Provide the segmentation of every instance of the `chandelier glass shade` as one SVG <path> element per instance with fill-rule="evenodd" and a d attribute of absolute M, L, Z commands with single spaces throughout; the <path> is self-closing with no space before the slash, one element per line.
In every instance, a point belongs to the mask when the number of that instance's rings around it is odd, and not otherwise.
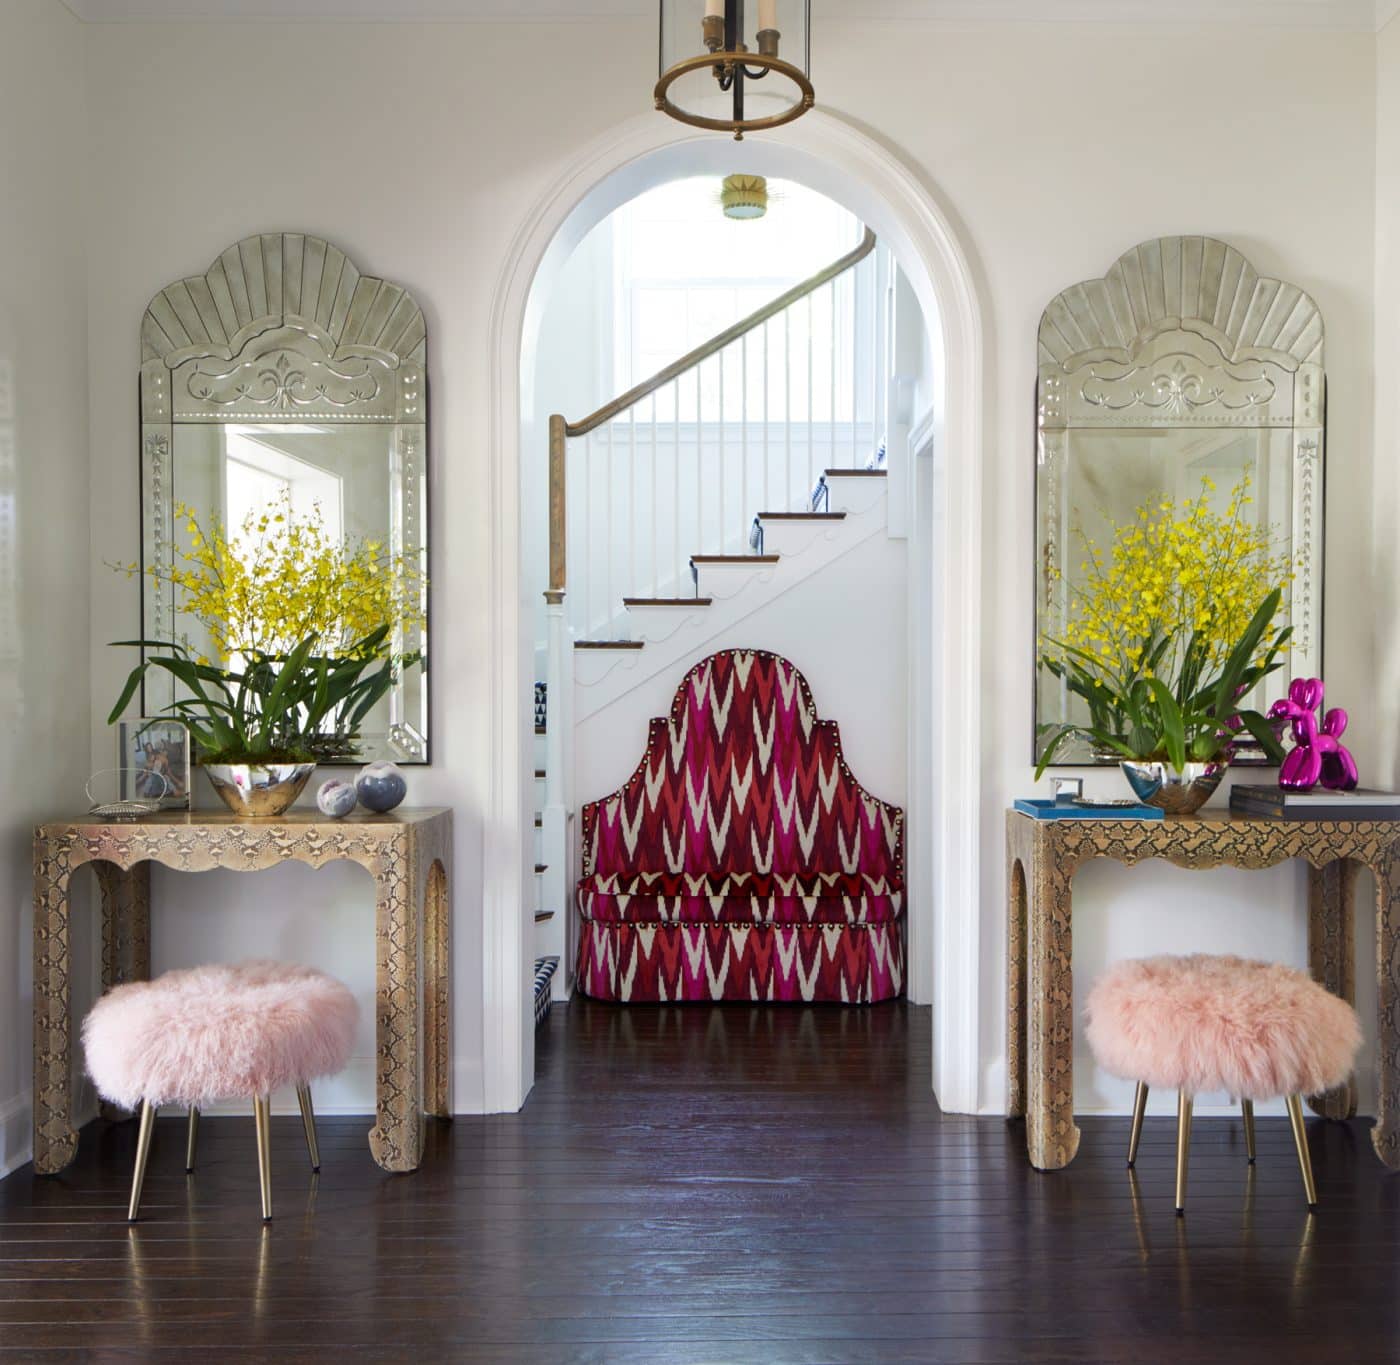
<path fill-rule="evenodd" d="M 654 91 L 656 108 L 683 122 L 703 128 L 732 132 L 738 141 L 748 132 L 778 127 L 795 119 L 813 106 L 815 97 L 810 78 L 810 0 L 661 0 L 659 78 Z"/>

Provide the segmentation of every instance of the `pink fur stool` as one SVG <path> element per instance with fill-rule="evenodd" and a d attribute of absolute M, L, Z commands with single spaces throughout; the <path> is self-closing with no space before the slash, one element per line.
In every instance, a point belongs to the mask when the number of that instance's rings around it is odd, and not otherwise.
<path fill-rule="evenodd" d="M 1248 1161 L 1255 1159 L 1253 1102 L 1285 1096 L 1309 1208 L 1317 1202 L 1302 1113 L 1302 1095 L 1320 1093 L 1344 1082 L 1352 1072 L 1362 1038 L 1355 1010 L 1299 971 L 1282 965 L 1227 956 L 1188 955 L 1124 961 L 1111 968 L 1095 984 L 1086 1003 L 1087 1037 L 1099 1065 L 1117 1077 L 1137 1081 L 1128 1163 L 1135 1163 L 1149 1086 L 1168 1087 L 1178 1091 L 1177 1213 L 1184 1211 L 1193 1096 L 1201 1092 L 1224 1091 L 1242 1101 Z"/>
<path fill-rule="evenodd" d="M 216 1100 L 252 1097 L 255 1113 L 263 1219 L 271 1219 L 269 1095 L 287 1084 L 296 1086 L 313 1171 L 320 1167 L 309 1081 L 342 1070 L 350 1054 L 359 1011 L 351 992 L 333 977 L 307 967 L 256 960 L 233 966 L 213 965 L 168 972 L 154 980 L 118 986 L 100 1000 L 85 1019 L 82 1031 L 88 1071 L 101 1097 L 127 1110 L 140 1110 L 140 1129 L 128 1217 L 136 1220 L 156 1110 L 164 1104 L 189 1108 L 186 1169 L 193 1170 L 200 1108 Z"/>

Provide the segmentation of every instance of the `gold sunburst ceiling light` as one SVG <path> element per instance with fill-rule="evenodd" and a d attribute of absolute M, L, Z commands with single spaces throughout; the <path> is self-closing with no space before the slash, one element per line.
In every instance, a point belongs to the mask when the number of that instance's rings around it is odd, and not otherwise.
<path fill-rule="evenodd" d="M 721 203 L 724 215 L 730 219 L 749 220 L 763 217 L 767 210 L 769 197 L 766 178 L 759 176 L 738 174 L 724 178 L 721 194 Z"/>
<path fill-rule="evenodd" d="M 816 102 L 810 78 L 810 0 L 661 0 L 659 77 L 654 92 L 656 108 L 691 126 L 731 132 L 740 141 L 747 132 L 777 127 L 798 118 Z"/>

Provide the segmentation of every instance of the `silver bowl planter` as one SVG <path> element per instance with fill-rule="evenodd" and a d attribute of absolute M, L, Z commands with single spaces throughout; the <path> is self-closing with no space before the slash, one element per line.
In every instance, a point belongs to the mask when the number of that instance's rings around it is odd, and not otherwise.
<path fill-rule="evenodd" d="M 280 764 L 205 764 L 203 768 L 216 792 L 233 813 L 243 818 L 266 818 L 280 816 L 295 802 L 315 769 L 315 763 L 287 763 Z"/>
<path fill-rule="evenodd" d="M 1227 763 L 1216 760 L 1205 762 L 1188 762 L 1182 771 L 1177 771 L 1169 763 L 1141 760 L 1121 760 L 1120 767 L 1135 796 L 1144 804 L 1162 809 L 1168 815 L 1193 814 L 1204 806 L 1217 789 L 1226 771 Z"/>

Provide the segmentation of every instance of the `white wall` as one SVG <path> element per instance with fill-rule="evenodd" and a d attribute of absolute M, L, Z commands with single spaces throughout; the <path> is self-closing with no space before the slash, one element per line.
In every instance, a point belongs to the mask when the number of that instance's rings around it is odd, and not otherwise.
<path fill-rule="evenodd" d="M 86 391 L 86 281 L 81 216 L 84 120 L 81 28 L 68 12 L 47 0 L 9 0 L 0 10 L 0 776 L 0 1165 L 0 1176 L 27 1158 L 30 1138 L 32 974 L 31 969 L 32 829 L 37 820 L 80 808 L 89 767 L 88 596 L 88 477 Z M 88 995 L 91 936 L 85 923 L 78 934 L 75 994 L 81 1006 Z"/>
<path fill-rule="evenodd" d="M 480 819 L 488 781 L 486 604 L 493 530 L 486 515 L 487 312 L 498 271 L 522 218 L 578 147 L 649 104 L 655 34 L 649 22 L 560 25 L 97 25 L 86 30 L 89 97 L 94 110 L 88 190 L 94 522 L 91 665 L 99 723 L 122 668 L 102 642 L 136 623 L 136 591 L 99 567 L 135 551 L 136 326 L 150 293 L 250 231 L 300 228 L 329 236 L 366 268 L 409 285 L 429 317 L 433 403 L 436 766 L 412 776 L 412 800 L 450 802 L 458 813 L 456 915 L 458 1105 L 480 1105 Z M 1238 245 L 1260 270 L 1293 279 L 1317 298 L 1329 326 L 1328 678 L 1337 701 L 1353 705 L 1359 752 L 1372 756 L 1397 707 L 1373 681 L 1372 620 L 1346 607 L 1373 594 L 1367 509 L 1371 496 L 1375 40 L 1367 35 L 1190 27 L 1023 26 L 848 22 L 821 15 L 813 36 L 819 98 L 826 109 L 858 119 L 919 167 L 960 226 L 987 305 L 987 448 L 949 455 L 986 463 L 984 841 L 984 931 L 983 1106 L 1002 1104 L 1003 807 L 1029 788 L 1034 336 L 1040 308 L 1067 283 L 1101 274 L 1128 245 L 1162 233 L 1209 232 Z M 1082 980 L 1112 955 L 1154 945 L 1209 948 L 1241 936 L 1249 950 L 1302 961 L 1300 880 L 1288 869 L 1245 879 L 1144 869 L 1089 874 L 1083 887 L 1078 952 Z M 335 879 L 275 873 L 256 883 L 212 875 L 196 889 L 210 919 L 253 932 L 259 905 L 282 902 L 281 928 L 313 962 L 359 952 L 353 983 L 369 1002 L 368 889 Z M 1082 1069 L 1080 1101 L 1122 1107 L 1125 1095 Z M 97 723 L 92 757 L 106 761 L 111 744 Z M 181 955 L 223 949 L 191 937 Z"/>

